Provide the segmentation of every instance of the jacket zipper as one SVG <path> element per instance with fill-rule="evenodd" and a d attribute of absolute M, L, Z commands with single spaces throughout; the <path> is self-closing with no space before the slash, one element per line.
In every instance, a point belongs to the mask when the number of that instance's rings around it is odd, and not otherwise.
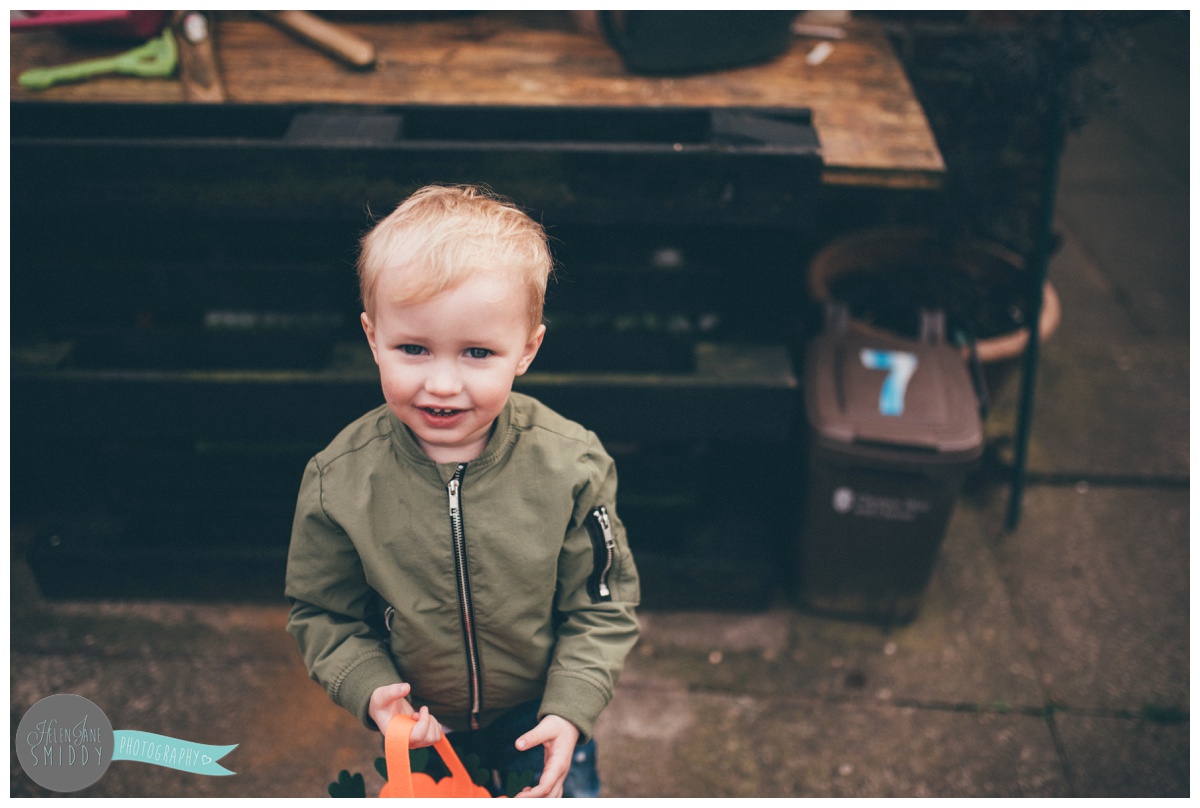
<path fill-rule="evenodd" d="M 465 539 L 460 492 L 461 483 L 467 464 L 459 464 L 447 486 L 460 612 L 462 623 L 469 678 L 470 694 L 470 725 L 472 729 L 479 729 L 478 717 L 481 710 L 481 668 L 476 638 L 465 548 Z"/>
<path fill-rule="evenodd" d="M 608 576 L 614 561 L 615 540 L 612 533 L 610 519 L 605 506 L 601 504 L 591 511 L 587 520 L 587 527 L 593 542 L 594 560 L 594 573 L 588 584 L 588 590 L 594 602 L 611 601 L 611 591 L 608 584 Z"/>

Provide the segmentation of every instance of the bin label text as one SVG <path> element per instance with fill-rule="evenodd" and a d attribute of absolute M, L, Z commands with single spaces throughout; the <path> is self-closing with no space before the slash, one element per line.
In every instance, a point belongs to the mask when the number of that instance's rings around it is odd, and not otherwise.
<path fill-rule="evenodd" d="M 932 510 L 932 503 L 925 499 L 914 497 L 887 496 L 854 491 L 846 487 L 840 487 L 834 490 L 831 504 L 836 513 L 855 517 L 881 519 L 906 522 L 911 522 Z"/>

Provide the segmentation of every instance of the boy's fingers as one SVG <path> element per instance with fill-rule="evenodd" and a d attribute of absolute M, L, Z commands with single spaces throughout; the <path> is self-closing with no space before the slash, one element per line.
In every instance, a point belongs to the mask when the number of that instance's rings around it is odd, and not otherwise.
<path fill-rule="evenodd" d="M 406 683 L 398 683 L 378 688 L 372 695 L 372 702 L 385 704 L 406 697 L 411 689 L 410 685 Z"/>
<path fill-rule="evenodd" d="M 536 786 L 532 787 L 528 787 L 516 795 L 519 798 L 556 798 L 562 796 L 562 778 L 554 779 L 549 779 L 550 775 L 548 771 L 543 773 L 542 778 Z"/>
<path fill-rule="evenodd" d="M 523 751 L 544 743 L 548 739 L 542 732 L 542 726 L 540 723 L 531 730 L 518 738 L 515 743 L 517 749 Z"/>
<path fill-rule="evenodd" d="M 412 709 L 406 699 L 412 687 L 407 683 L 397 683 L 377 688 L 371 696 L 368 708 L 368 714 L 375 722 L 379 726 L 380 732 L 386 735 L 387 726 L 394 716 L 411 713 Z"/>
<path fill-rule="evenodd" d="M 572 748 L 564 748 L 560 746 L 554 749 L 547 749 L 548 754 L 546 755 L 543 776 L 538 784 L 547 783 L 553 796 L 561 796 L 562 785 L 570 769 L 572 753 Z"/>
<path fill-rule="evenodd" d="M 402 701 L 408 696 L 411 690 L 411 686 L 406 683 L 397 683 L 399 684 L 390 685 L 377 691 L 378 703 L 384 706 L 389 706 Z"/>
<path fill-rule="evenodd" d="M 413 714 L 417 721 L 410 736 L 410 748 L 418 748 L 435 744 L 442 738 L 443 732 L 441 725 L 429 712 L 427 707 L 423 706 L 418 713 Z"/>
<path fill-rule="evenodd" d="M 543 772 L 539 781 L 534 787 L 528 787 L 515 796 L 531 798 L 556 798 L 562 796 L 563 784 L 570 767 L 571 750 L 567 749 L 565 754 L 561 751 L 547 747 Z M 520 739 L 527 738 L 530 733 Z"/>
<path fill-rule="evenodd" d="M 415 720 L 415 724 L 410 735 L 415 738 L 423 738 L 428 729 L 429 721 L 429 716 L 427 708 L 423 707 L 412 716 Z"/>

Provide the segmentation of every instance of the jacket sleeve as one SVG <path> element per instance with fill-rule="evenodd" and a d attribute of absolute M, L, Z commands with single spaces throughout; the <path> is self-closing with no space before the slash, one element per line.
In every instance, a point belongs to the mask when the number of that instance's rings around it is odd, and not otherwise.
<path fill-rule="evenodd" d="M 291 608 L 286 628 L 298 644 L 310 676 L 325 689 L 333 701 L 347 709 L 369 728 L 376 728 L 367 711 L 370 695 L 378 687 L 402 681 L 389 654 L 382 627 L 375 628 L 377 599 L 366 580 L 359 554 L 348 536 L 326 512 L 323 503 L 323 478 L 315 458 L 306 466 L 297 503 L 287 563 L 285 593 Z"/>
<path fill-rule="evenodd" d="M 583 741 L 591 737 L 595 720 L 610 701 L 626 657 L 638 639 L 639 631 L 635 610 L 640 598 L 639 580 L 623 526 L 616 512 L 617 479 L 615 466 L 594 435 L 589 434 L 591 440 L 583 461 L 588 469 L 588 478 L 577 496 L 573 516 L 559 557 L 556 607 L 561 621 L 538 718 L 551 714 L 567 719 L 580 730 Z M 607 528 L 613 541 L 611 567 L 605 573 L 604 534 L 593 513 L 602 505 L 607 515 Z M 597 586 L 602 579 L 607 588 Z"/>

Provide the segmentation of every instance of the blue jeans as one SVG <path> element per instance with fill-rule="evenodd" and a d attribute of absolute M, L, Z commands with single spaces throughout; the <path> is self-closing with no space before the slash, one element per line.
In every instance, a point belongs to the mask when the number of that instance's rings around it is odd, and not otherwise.
<path fill-rule="evenodd" d="M 526 772 L 532 773 L 534 785 L 542 773 L 544 765 L 544 749 L 539 745 L 522 752 L 515 748 L 515 740 L 537 725 L 538 701 L 531 701 L 513 708 L 482 729 L 449 733 L 447 737 L 461 759 L 470 754 L 476 755 L 483 767 L 493 772 L 493 782 L 489 788 L 495 795 L 504 794 L 504 782 L 508 775 Z M 596 763 L 596 749 L 594 739 L 576 747 L 569 772 L 564 782 L 564 797 L 599 797 L 600 785 Z"/>

